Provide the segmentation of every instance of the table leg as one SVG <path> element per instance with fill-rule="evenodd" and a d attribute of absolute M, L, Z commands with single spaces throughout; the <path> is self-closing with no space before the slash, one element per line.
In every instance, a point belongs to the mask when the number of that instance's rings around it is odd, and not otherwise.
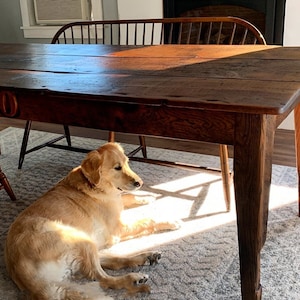
<path fill-rule="evenodd" d="M 234 177 L 237 218 L 239 248 L 242 300 L 257 300 L 262 298 L 262 288 L 260 282 L 260 253 L 266 238 L 268 211 L 269 193 L 271 180 L 272 154 L 274 140 L 275 120 L 273 116 L 241 114 L 237 116 L 236 123 L 234 150 Z"/>
<path fill-rule="evenodd" d="M 298 215 L 300 218 L 300 104 L 299 104 L 295 107 L 294 111 L 295 129 L 295 141 L 296 159 L 298 175 Z"/>

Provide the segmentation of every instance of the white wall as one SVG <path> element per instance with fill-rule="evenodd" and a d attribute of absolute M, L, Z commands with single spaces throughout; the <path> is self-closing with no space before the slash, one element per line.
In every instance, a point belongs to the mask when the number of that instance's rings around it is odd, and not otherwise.
<path fill-rule="evenodd" d="M 163 7 L 162 0 L 118 0 L 118 7 L 119 19 L 133 19 L 154 18 L 162 18 L 163 16 Z"/>
<path fill-rule="evenodd" d="M 298 0 L 286 0 L 286 7 L 285 20 L 284 41 L 284 45 L 289 46 L 300 46 L 300 19 L 299 15 L 300 7 L 300 1 Z"/>
<path fill-rule="evenodd" d="M 284 27 L 283 44 L 285 46 L 300 46 L 300 19 L 299 15 L 300 7 L 300 1 L 298 0 L 286 0 L 285 17 Z M 294 129 L 294 115 L 290 114 L 286 120 L 281 124 L 280 128 L 287 129 Z"/>
<path fill-rule="evenodd" d="M 300 7 L 300 1 L 298 0 L 286 0 L 285 22 L 284 26 L 284 30 L 283 45 L 286 46 L 300 46 L 300 19 L 299 15 Z M 288 118 L 281 124 L 280 128 L 285 129 L 289 129 L 294 130 L 294 118 L 293 113 L 288 116 Z"/>

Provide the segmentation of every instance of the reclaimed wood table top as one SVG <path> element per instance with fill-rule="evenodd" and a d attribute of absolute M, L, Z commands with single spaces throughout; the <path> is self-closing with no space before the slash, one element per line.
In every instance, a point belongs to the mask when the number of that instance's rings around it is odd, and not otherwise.
<path fill-rule="evenodd" d="M 27 44 L 22 46 L 2 44 L 0 48 L 1 59 L 0 64 L 2 85 L 6 83 L 8 87 L 14 81 L 14 88 L 31 88 L 62 93 L 70 91 L 92 96 L 102 95 L 114 97 L 116 101 L 127 101 L 132 98 L 145 104 L 186 106 L 230 111 L 261 112 L 272 114 L 279 114 L 290 108 L 295 91 L 298 87 L 298 79 L 293 75 L 298 74 L 300 53 L 294 48 L 258 45 L 232 46 L 208 45 L 166 45 L 135 47 L 125 46 L 85 45 L 49 45 Z M 28 80 L 36 75 L 34 85 L 27 86 Z"/>
<path fill-rule="evenodd" d="M 267 229 L 269 190 L 271 179 L 272 153 L 275 128 L 295 107 L 296 115 L 296 136 L 300 137 L 299 130 L 300 109 L 298 104 L 300 97 L 300 48 L 258 45 L 233 46 L 211 45 L 108 46 L 102 45 L 82 45 L 0 44 L 0 115 L 13 118 L 95 128 L 139 134 L 230 144 L 234 146 L 234 180 L 239 246 L 242 300 L 262 299 L 262 291 L 260 280 L 260 253 L 265 241 Z M 300 157 L 300 143 L 297 137 L 297 156 Z"/>

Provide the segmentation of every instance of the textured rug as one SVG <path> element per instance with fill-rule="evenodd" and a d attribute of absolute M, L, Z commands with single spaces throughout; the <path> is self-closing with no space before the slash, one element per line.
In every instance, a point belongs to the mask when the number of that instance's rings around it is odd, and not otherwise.
<path fill-rule="evenodd" d="M 240 299 L 239 262 L 234 206 L 231 213 L 226 213 L 220 177 L 218 173 L 189 171 L 135 162 L 131 162 L 131 167 L 144 179 L 144 185 L 139 194 L 152 194 L 156 200 L 148 205 L 126 211 L 128 218 L 132 214 L 182 220 L 182 228 L 177 231 L 162 233 L 121 243 L 113 247 L 110 251 L 125 254 L 147 249 L 161 250 L 163 256 L 159 264 L 154 267 L 146 266 L 136 269 L 149 275 L 149 283 L 151 287 L 151 293 L 147 295 L 138 295 L 135 299 L 159 300 L 164 299 L 190 300 L 197 299 L 213 300 L 220 299 Z M 26 156 L 22 171 L 17 169 L 18 157 L 22 133 L 21 129 L 9 128 L 0 132 L 1 149 L 0 166 L 7 176 L 18 199 L 16 202 L 12 202 L 4 191 L 0 191 L 0 300 L 21 299 L 21 295 L 6 273 L 3 256 L 3 247 L 8 227 L 20 212 L 82 161 L 84 154 L 46 148 Z M 273 165 L 269 223 L 267 240 L 262 252 L 261 282 L 263 286 L 263 299 L 273 300 L 300 299 L 300 246 L 299 242 L 300 220 L 297 216 L 297 178 L 295 168 Z M 218 167 L 219 159 L 214 157 L 150 148 L 148 152 L 150 157 L 198 163 L 212 167 Z M 99 147 L 104 141 L 73 137 L 74 145 L 93 149 Z M 40 143 L 56 135 L 32 130 L 30 138 L 31 145 Z M 123 291 L 108 290 L 98 299 L 127 299 Z M 127 152 L 134 149 L 134 145 L 122 144 Z M 130 272 L 134 269 L 128 269 L 124 272 Z"/>

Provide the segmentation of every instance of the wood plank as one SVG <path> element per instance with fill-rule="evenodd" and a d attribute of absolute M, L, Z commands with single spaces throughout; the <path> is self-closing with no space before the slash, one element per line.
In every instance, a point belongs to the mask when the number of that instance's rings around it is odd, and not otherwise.
<path fill-rule="evenodd" d="M 3 86 L 11 86 L 12 81 L 15 89 L 29 88 L 28 83 L 34 81 L 34 90 L 39 90 L 45 94 L 54 92 L 62 96 L 69 91 L 86 94 L 85 100 L 92 100 L 100 94 L 110 97 L 110 101 L 120 102 L 133 100 L 142 104 L 168 105 L 172 106 L 210 109 L 235 112 L 281 114 L 289 111 L 295 97 L 295 91 L 299 86 L 299 79 L 293 75 L 292 71 L 298 72 L 300 65 L 299 53 L 286 48 L 259 46 L 224 47 L 229 50 L 230 58 L 227 53 L 220 55 L 219 59 L 213 59 L 215 54 L 210 53 L 216 48 L 210 45 L 203 47 L 188 45 L 190 52 L 184 51 L 183 45 L 173 46 L 153 46 L 142 48 L 131 48 L 119 46 L 108 48 L 104 46 L 100 47 L 93 45 L 59 45 L 43 45 L 47 50 L 46 59 L 39 53 L 44 49 L 39 49 L 32 45 L 33 53 L 26 59 L 20 53 L 14 54 L 9 54 L 9 47 L 0 49 L 0 53 L 6 53 L 0 63 L 1 72 L 0 77 Z M 280 62 L 276 61 L 276 55 L 289 53 L 291 57 Z M 76 52 L 69 55 L 55 53 L 55 49 L 61 49 L 61 53 L 70 48 Z M 91 50 L 95 56 L 85 56 Z M 247 48 L 251 53 L 244 54 Z M 86 52 L 81 55 L 82 47 Z"/>

